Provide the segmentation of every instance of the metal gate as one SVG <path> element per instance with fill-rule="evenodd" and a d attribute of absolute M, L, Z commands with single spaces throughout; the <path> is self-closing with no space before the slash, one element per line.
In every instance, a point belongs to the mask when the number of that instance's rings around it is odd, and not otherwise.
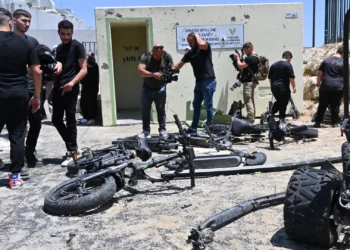
<path fill-rule="evenodd" d="M 93 52 L 95 55 L 95 57 L 98 57 L 97 44 L 97 42 L 82 42 L 82 43 L 84 47 L 86 52 Z"/>

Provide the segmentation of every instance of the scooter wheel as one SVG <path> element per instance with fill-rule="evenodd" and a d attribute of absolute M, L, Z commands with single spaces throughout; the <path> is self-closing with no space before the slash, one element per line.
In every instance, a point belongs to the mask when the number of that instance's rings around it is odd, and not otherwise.
<path fill-rule="evenodd" d="M 265 163 L 267 159 L 267 157 L 264 153 L 260 152 L 255 152 L 254 154 L 253 152 L 253 157 L 249 158 L 246 159 L 245 165 L 248 166 L 253 166 L 266 164 Z"/>

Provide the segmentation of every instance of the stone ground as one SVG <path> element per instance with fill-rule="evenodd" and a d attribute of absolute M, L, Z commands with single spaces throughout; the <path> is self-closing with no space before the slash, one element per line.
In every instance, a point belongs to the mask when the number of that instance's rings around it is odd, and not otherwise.
<path fill-rule="evenodd" d="M 187 189 L 190 185 L 190 180 L 180 180 L 165 184 L 153 184 L 141 181 L 137 187 L 128 187 L 117 193 L 112 201 L 103 207 L 98 212 L 76 217 L 52 216 L 42 211 L 45 193 L 51 188 L 67 179 L 65 174 L 66 170 L 60 166 L 65 150 L 63 142 L 54 128 L 48 121 L 44 122 L 37 149 L 39 156 L 44 159 L 45 167 L 30 170 L 30 178 L 26 180 L 23 188 L 19 190 L 10 190 L 7 186 L 7 171 L 0 172 L 0 249 L 121 249 L 125 250 L 140 249 L 191 249 L 191 245 L 185 243 L 190 230 L 208 217 L 244 201 L 262 196 L 285 191 L 289 179 L 293 171 L 217 177 L 198 179 L 194 189 Z M 316 249 L 309 246 L 298 244 L 288 239 L 283 226 L 283 206 L 282 205 L 250 214 L 216 232 L 215 240 L 206 248 L 211 250 L 232 249 Z M 319 129 L 319 136 L 317 140 L 298 145 L 294 142 L 281 145 L 274 151 L 268 150 L 268 142 L 247 143 L 243 142 L 235 146 L 235 148 L 261 151 L 267 153 L 267 163 L 299 161 L 310 159 L 340 156 L 340 149 L 345 137 L 340 137 L 339 129 L 326 127 Z M 81 147 L 110 144 L 112 139 L 138 134 L 141 130 L 141 126 L 131 126 L 107 127 L 78 126 L 78 142 Z M 9 164 L 9 144 L 6 129 L 0 137 L 0 157 Z M 311 126 L 310 117 L 302 117 L 300 122 Z M 174 124 L 169 124 L 167 130 L 177 132 Z M 71 241 L 67 242 L 70 233 L 77 234 Z M 201 149 L 202 154 L 213 149 Z M 156 174 L 160 170 L 150 171 Z M 152 126 L 154 132 L 157 126 Z"/>

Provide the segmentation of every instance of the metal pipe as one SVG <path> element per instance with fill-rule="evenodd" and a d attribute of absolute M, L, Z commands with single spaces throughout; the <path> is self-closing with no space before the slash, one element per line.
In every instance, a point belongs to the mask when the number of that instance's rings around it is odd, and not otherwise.
<path fill-rule="evenodd" d="M 349 118 L 349 26 L 350 12 L 350 8 L 345 15 L 344 24 L 344 37 L 343 42 L 344 62 L 343 60 L 344 68 L 344 114 L 344 118 Z"/>
<path fill-rule="evenodd" d="M 316 3 L 316 0 L 313 0 L 313 34 L 312 43 L 312 47 L 315 47 L 315 24 L 316 20 L 315 22 L 316 10 L 316 5 L 315 7 Z"/>

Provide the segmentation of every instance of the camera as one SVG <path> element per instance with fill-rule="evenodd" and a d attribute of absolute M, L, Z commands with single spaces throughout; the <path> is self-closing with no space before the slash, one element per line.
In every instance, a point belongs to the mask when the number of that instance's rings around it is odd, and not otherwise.
<path fill-rule="evenodd" d="M 178 75 L 176 74 L 179 74 L 179 70 L 172 69 L 172 67 L 171 66 L 167 66 L 167 67 L 163 69 L 160 73 L 162 74 L 162 79 L 164 82 L 165 83 L 171 83 L 173 81 L 178 81 Z"/>

